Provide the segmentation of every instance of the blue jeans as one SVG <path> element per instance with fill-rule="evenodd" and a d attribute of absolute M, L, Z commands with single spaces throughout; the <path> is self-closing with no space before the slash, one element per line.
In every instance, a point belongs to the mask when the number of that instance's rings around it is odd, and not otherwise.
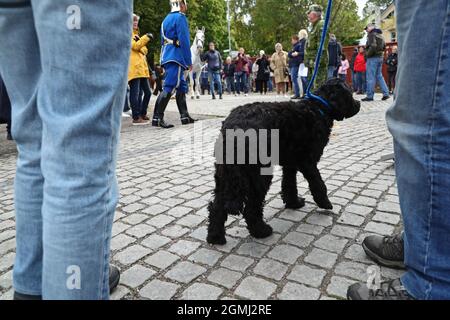
<path fill-rule="evenodd" d="M 130 90 L 130 103 L 132 111 L 132 116 L 134 120 L 147 115 L 148 106 L 152 95 L 148 78 L 138 78 L 132 80 L 129 82 Z"/>
<path fill-rule="evenodd" d="M 209 77 L 208 75 L 210 82 L 210 89 L 212 96 L 215 96 L 215 84 L 217 84 L 218 91 L 219 95 L 222 95 L 223 91 L 222 85 L 221 76 L 219 71 L 209 71 Z"/>
<path fill-rule="evenodd" d="M 238 72 L 235 74 L 236 80 L 236 88 L 237 94 L 240 94 L 241 92 L 248 93 L 248 89 L 247 82 L 248 82 L 247 78 L 247 74 L 244 72 Z"/>
<path fill-rule="evenodd" d="M 364 72 L 355 72 L 353 73 L 354 77 L 354 85 L 355 91 L 360 92 L 366 92 L 366 73 Z"/>
<path fill-rule="evenodd" d="M 367 98 L 372 99 L 374 98 L 375 88 L 376 84 L 378 83 L 381 89 L 384 96 L 390 96 L 389 91 L 383 76 L 382 74 L 383 58 L 381 57 L 373 57 L 367 59 L 366 69 L 367 68 L 366 74 L 367 80 Z"/>
<path fill-rule="evenodd" d="M 337 67 L 333 66 L 328 66 L 327 71 L 327 78 L 328 80 L 334 77 Z"/>
<path fill-rule="evenodd" d="M 398 30 L 399 60 L 397 94 L 394 106 L 390 109 L 387 116 L 389 128 L 394 138 L 398 187 L 404 224 L 405 262 L 408 271 L 402 278 L 403 285 L 412 296 L 418 299 L 450 299 L 450 153 L 450 0 L 438 0 L 434 1 L 420 0 L 412 1 L 396 0 Z M 417 42 L 417 30 L 421 30 L 421 40 Z"/>
<path fill-rule="evenodd" d="M 298 75 L 299 75 L 299 66 L 294 66 L 296 67 L 291 67 L 290 72 L 294 90 L 294 94 L 296 97 L 300 97 L 300 91 Z"/>
<path fill-rule="evenodd" d="M 227 76 L 226 78 L 227 92 L 231 94 L 233 92 L 234 94 L 235 90 L 235 81 L 234 76 Z"/>
<path fill-rule="evenodd" d="M 117 146 L 126 87 L 131 35 L 132 1 L 114 0 L 82 1 L 80 29 L 73 29 L 66 11 L 75 2 L 71 0 L 31 0 L 32 5 L 13 8 L 0 8 L 0 69 L 12 101 L 13 134 L 18 146 L 18 157 L 15 184 L 16 240 L 16 258 L 13 274 L 14 289 L 21 294 L 40 295 L 45 299 L 109 299 L 109 258 L 111 230 L 118 194 L 115 170 Z M 104 38 L 105 26 L 110 33 Z"/>

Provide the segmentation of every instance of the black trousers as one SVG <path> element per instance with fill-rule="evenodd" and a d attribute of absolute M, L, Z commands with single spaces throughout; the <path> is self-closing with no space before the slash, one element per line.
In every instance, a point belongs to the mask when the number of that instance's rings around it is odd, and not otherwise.
<path fill-rule="evenodd" d="M 263 80 L 256 80 L 256 91 L 262 93 L 260 94 L 267 93 L 268 89 L 267 88 L 267 82 L 269 81 Z"/>
<path fill-rule="evenodd" d="M 396 71 L 392 72 L 388 72 L 388 83 L 389 91 L 393 91 L 395 89 L 396 83 Z"/>

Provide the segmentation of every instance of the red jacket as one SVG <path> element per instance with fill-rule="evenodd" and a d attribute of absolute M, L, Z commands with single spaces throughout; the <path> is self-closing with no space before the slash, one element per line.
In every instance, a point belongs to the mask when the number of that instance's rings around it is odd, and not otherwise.
<path fill-rule="evenodd" d="M 366 72 L 366 59 L 364 54 L 363 53 L 359 53 L 356 58 L 355 60 L 354 67 L 354 72 Z"/>

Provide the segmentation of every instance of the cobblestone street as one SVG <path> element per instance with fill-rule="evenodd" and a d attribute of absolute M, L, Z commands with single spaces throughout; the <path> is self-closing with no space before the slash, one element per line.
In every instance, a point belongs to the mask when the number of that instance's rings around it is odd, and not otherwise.
<path fill-rule="evenodd" d="M 320 210 L 313 202 L 303 176 L 298 179 L 299 193 L 307 198 L 307 205 L 299 211 L 285 210 L 280 196 L 281 172 L 277 170 L 267 200 L 264 216 L 276 233 L 266 240 L 256 240 L 250 237 L 242 219 L 230 218 L 227 223 L 227 246 L 211 246 L 206 243 L 207 213 L 206 207 L 214 187 L 214 170 L 213 148 L 222 121 L 232 108 L 247 102 L 275 100 L 275 96 L 262 97 L 254 95 L 240 98 L 228 96 L 222 101 L 204 97 L 200 100 L 188 100 L 190 112 L 203 120 L 194 126 L 180 127 L 174 101 L 169 108 L 168 121 L 177 125 L 175 129 L 166 131 L 149 126 L 132 127 L 130 118 L 124 118 L 117 171 L 121 195 L 115 218 L 111 248 L 112 263 L 118 266 L 122 273 L 121 284 L 111 298 L 120 299 L 344 299 L 349 284 L 368 279 L 367 267 L 374 264 L 364 255 L 360 242 L 368 234 L 390 235 L 401 228 L 400 211 L 392 161 L 381 162 L 379 158 L 392 151 L 392 141 L 385 122 L 385 113 L 391 102 L 378 101 L 364 104 L 359 115 L 343 122 L 336 122 L 332 137 L 319 166 L 334 206 L 333 212 Z M 13 199 L 13 185 L 16 155 L 14 144 L 5 140 L 5 128 L 2 124 L 0 131 L 0 299 L 12 299 L 12 269 L 15 253 L 15 229 Z M 397 278 L 402 272 L 381 267 L 382 278 Z"/>

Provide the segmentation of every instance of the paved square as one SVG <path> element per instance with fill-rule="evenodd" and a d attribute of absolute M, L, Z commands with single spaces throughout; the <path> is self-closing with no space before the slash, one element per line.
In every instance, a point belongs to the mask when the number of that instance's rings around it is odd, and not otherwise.
<path fill-rule="evenodd" d="M 124 119 L 118 165 L 118 178 L 121 190 L 121 196 L 114 223 L 112 243 L 112 262 L 122 270 L 122 282 L 112 299 L 315 299 L 344 298 L 348 284 L 367 279 L 366 269 L 372 264 L 363 252 L 359 243 L 365 234 L 391 234 L 399 229 L 401 223 L 396 184 L 392 162 L 379 162 L 380 157 L 392 151 L 392 142 L 385 123 L 385 112 L 390 102 L 364 103 L 360 115 L 343 122 L 336 122 L 331 139 L 319 167 L 327 184 L 334 209 L 330 211 L 319 210 L 313 202 L 305 181 L 299 175 L 298 184 L 300 194 L 306 197 L 307 205 L 300 210 L 285 210 L 280 197 L 281 175 L 279 170 L 275 171 L 274 183 L 268 195 L 265 216 L 276 232 L 269 239 L 255 240 L 250 237 L 241 218 L 230 217 L 227 223 L 227 246 L 211 246 L 206 243 L 207 207 L 214 185 L 213 147 L 222 121 L 232 108 L 247 102 L 276 100 L 274 96 L 262 97 L 255 95 L 245 98 L 226 97 L 223 101 L 210 101 L 208 97 L 188 102 L 191 113 L 202 119 L 196 126 L 180 127 L 174 101 L 169 106 L 168 121 L 178 125 L 174 130 L 165 131 L 149 127 L 132 127 L 129 119 Z M 10 299 L 12 294 L 12 270 L 15 254 L 15 230 L 13 188 L 16 156 L 15 145 L 5 140 L 5 127 L 0 127 L 0 299 Z M 399 277 L 399 271 L 382 268 L 383 278 Z"/>

